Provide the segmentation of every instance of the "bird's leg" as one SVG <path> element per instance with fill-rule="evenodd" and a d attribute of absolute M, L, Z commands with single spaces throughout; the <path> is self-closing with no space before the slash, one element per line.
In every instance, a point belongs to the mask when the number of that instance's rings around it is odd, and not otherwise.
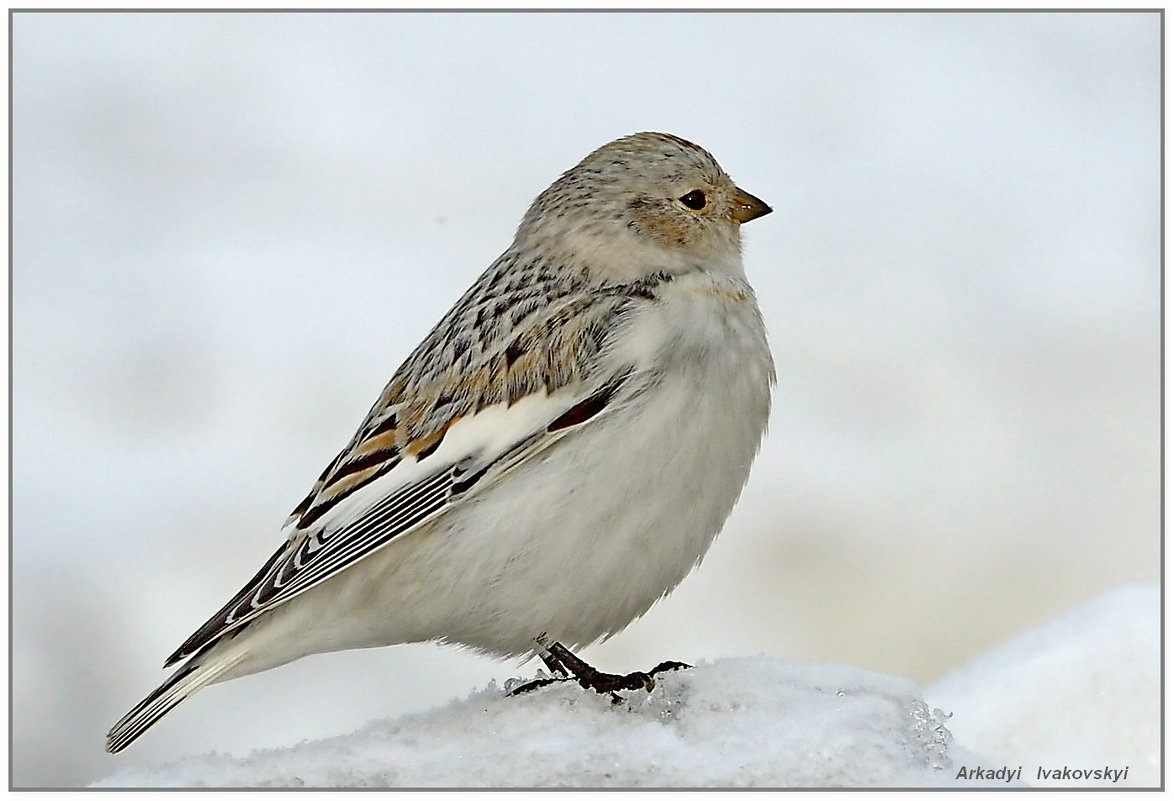
<path fill-rule="evenodd" d="M 584 688 L 611 695 L 613 703 L 620 703 L 623 699 L 615 692 L 619 690 L 652 690 L 655 685 L 654 675 L 670 670 L 687 669 L 692 666 L 680 662 L 664 661 L 648 672 L 636 671 L 625 675 L 611 674 L 600 671 L 576 656 L 559 642 L 547 643 L 543 636 L 537 640 L 544 647 L 540 655 L 544 663 L 556 674 L 562 674 L 554 678 L 535 680 L 512 691 L 507 695 L 515 695 L 574 677 L 578 684 Z"/>
<path fill-rule="evenodd" d="M 560 661 L 545 650 L 538 655 L 546 666 L 552 673 L 565 679 L 569 678 L 569 674 Z"/>
<path fill-rule="evenodd" d="M 544 632 L 534 639 L 542 648 L 538 655 L 553 675 L 549 678 L 535 679 L 511 690 L 505 695 L 508 697 L 530 692 L 553 683 L 570 680 L 571 676 L 555 656 L 551 654 L 547 646 L 549 640 Z"/>

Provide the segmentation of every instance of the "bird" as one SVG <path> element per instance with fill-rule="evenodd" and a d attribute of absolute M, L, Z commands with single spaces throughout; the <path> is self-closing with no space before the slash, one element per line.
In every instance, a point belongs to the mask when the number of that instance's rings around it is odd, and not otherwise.
<path fill-rule="evenodd" d="M 252 579 L 165 661 L 180 668 L 108 730 L 106 749 L 117 754 L 191 694 L 210 684 L 264 671 L 313 653 L 429 641 L 460 646 L 499 658 L 540 658 L 557 673 L 601 692 L 652 686 L 656 670 L 689 666 L 673 662 L 623 677 L 594 671 L 570 652 L 617 634 L 675 587 L 699 564 L 739 498 L 767 428 L 775 371 L 763 318 L 743 268 L 741 226 L 773 211 L 765 202 L 738 187 L 707 150 L 673 134 L 642 132 L 617 139 L 591 152 L 537 196 L 522 219 L 509 248 L 480 275 L 397 369 L 350 441 L 327 466 L 282 527 L 280 545 Z"/>

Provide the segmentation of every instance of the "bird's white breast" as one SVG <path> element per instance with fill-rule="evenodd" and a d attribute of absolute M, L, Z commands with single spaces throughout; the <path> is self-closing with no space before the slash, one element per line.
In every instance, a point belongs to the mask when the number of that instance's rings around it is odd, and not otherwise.
<path fill-rule="evenodd" d="M 453 600 L 450 618 L 431 624 L 448 639 L 496 652 L 516 653 L 530 650 L 541 632 L 570 646 L 588 643 L 620 630 L 681 581 L 703 556 L 742 490 L 768 419 L 773 369 L 762 323 L 752 292 L 742 280 L 691 273 L 659 287 L 660 301 L 631 320 L 611 357 L 632 363 L 651 380 L 647 390 L 616 412 L 572 434 L 517 471 L 444 527 L 454 553 L 469 551 L 451 563 L 469 566 L 448 581 Z"/>

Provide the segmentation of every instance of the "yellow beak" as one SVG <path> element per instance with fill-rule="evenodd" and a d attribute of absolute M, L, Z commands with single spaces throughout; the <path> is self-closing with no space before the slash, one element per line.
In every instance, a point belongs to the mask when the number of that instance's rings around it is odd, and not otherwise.
<path fill-rule="evenodd" d="M 737 187 L 734 197 L 734 208 L 731 215 L 734 220 L 742 224 L 766 215 L 772 212 L 771 207 L 758 198 Z"/>

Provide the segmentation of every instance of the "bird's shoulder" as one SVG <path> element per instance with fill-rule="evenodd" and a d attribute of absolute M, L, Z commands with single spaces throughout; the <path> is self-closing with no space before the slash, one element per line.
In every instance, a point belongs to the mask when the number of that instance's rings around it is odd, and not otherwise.
<path fill-rule="evenodd" d="M 673 276 L 652 272 L 633 282 L 615 283 L 596 280 L 589 273 L 507 252 L 474 283 L 399 367 L 345 448 L 331 461 L 286 523 L 301 531 L 315 524 L 339 501 L 396 467 L 404 457 L 421 460 L 437 448 L 451 425 L 499 403 L 512 406 L 523 398 L 577 388 L 586 399 L 624 368 L 607 358 L 626 318 L 659 301 L 664 286 Z"/>

